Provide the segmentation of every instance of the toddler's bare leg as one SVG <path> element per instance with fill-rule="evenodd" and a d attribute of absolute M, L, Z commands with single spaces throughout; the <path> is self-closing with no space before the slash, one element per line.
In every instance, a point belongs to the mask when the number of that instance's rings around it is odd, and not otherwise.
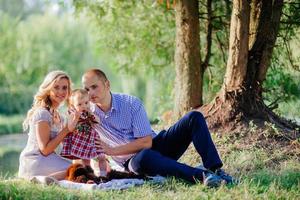
<path fill-rule="evenodd" d="M 82 164 L 86 166 L 91 166 L 91 163 L 89 159 L 82 159 Z"/>
<path fill-rule="evenodd" d="M 83 164 L 83 161 L 80 159 L 75 159 L 77 160 L 72 160 L 72 164 L 78 164 L 76 163 Z"/>
<path fill-rule="evenodd" d="M 99 156 L 98 159 L 98 164 L 100 172 L 100 176 L 106 176 L 108 171 L 108 165 L 105 155 L 101 156 Z"/>

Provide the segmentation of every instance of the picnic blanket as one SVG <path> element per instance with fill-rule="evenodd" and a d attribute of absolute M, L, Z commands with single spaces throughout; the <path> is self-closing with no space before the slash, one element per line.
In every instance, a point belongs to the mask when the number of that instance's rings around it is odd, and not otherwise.
<path fill-rule="evenodd" d="M 120 190 L 142 185 L 145 183 L 152 183 L 163 184 L 166 179 L 167 178 L 158 175 L 156 176 L 148 176 L 148 180 L 138 179 L 115 179 L 105 183 L 96 184 L 92 184 L 78 183 L 66 180 L 57 181 L 56 179 L 50 177 L 42 176 L 36 176 L 30 181 L 40 184 L 46 185 L 53 184 L 58 185 L 61 187 L 71 189 L 90 190 L 94 190 L 98 189 L 103 190 Z M 124 171 L 124 168 L 123 168 L 119 166 L 112 160 L 110 160 L 110 164 L 112 169 L 114 169 L 118 171 Z M 94 169 L 94 170 L 96 174 L 100 174 L 97 168 Z"/>
<path fill-rule="evenodd" d="M 160 184 L 164 182 L 166 180 L 164 177 L 160 176 L 148 177 L 149 179 L 148 180 L 138 179 L 114 179 L 108 182 L 104 183 L 96 184 L 92 184 L 78 183 L 66 180 L 56 181 L 58 180 L 53 179 L 49 181 L 49 177 L 41 176 L 36 176 L 32 181 L 36 183 L 44 184 L 45 185 L 54 184 L 64 188 L 72 189 L 89 190 L 98 190 L 96 189 L 105 190 L 118 190 L 130 188 L 132 187 L 141 185 L 147 182 L 148 183 L 156 183 Z"/>

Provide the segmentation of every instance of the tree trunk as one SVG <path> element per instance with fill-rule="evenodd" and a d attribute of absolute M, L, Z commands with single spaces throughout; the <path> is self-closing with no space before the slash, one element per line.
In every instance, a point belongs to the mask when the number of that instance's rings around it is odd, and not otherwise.
<path fill-rule="evenodd" d="M 202 83 L 200 63 L 199 30 L 199 9 L 198 0 L 180 0 L 175 4 L 176 16 L 176 39 L 175 62 L 176 73 L 175 84 L 175 104 L 174 113 L 177 118 L 184 114 L 192 108 L 197 107 L 201 104 L 202 96 Z"/>
<path fill-rule="evenodd" d="M 235 119 L 235 118 L 239 113 L 239 109 L 238 105 L 239 101 L 235 98 L 242 93 L 243 89 L 243 84 L 245 81 L 247 69 L 248 51 L 249 29 L 250 5 L 247 0 L 234 0 L 233 5 L 230 28 L 229 50 L 229 54 L 228 58 L 226 71 L 223 85 L 220 91 L 218 96 L 209 104 L 202 107 L 200 109 L 204 114 L 207 118 L 208 123 L 211 128 L 218 128 L 225 125 Z"/>
<path fill-rule="evenodd" d="M 206 40 L 205 53 L 203 61 L 201 61 L 200 72 L 200 80 L 203 80 L 204 78 L 204 74 L 209 65 L 209 63 L 211 56 L 212 41 L 213 23 L 212 24 L 213 19 L 212 4 L 212 0 L 206 0 L 207 21 L 206 24 Z M 202 106 L 203 102 L 203 101 L 202 97 L 200 100 L 200 105 L 198 106 Z M 203 85 L 203 82 L 201 82 L 201 85 Z M 203 57 L 202 55 L 201 57 Z M 201 94 L 202 96 L 202 93 Z"/>
<path fill-rule="evenodd" d="M 255 90 L 259 93 L 259 96 L 262 96 L 262 84 L 266 77 L 266 75 L 269 65 L 276 40 L 278 32 L 280 21 L 280 17 L 282 13 L 283 0 L 273 0 L 273 2 L 270 0 L 255 0 L 251 5 L 251 20 L 250 27 L 249 54 L 248 65 L 247 80 L 246 87 L 254 86 Z"/>
<path fill-rule="evenodd" d="M 262 84 L 265 79 L 271 58 L 272 52 L 275 44 L 280 22 L 280 17 L 282 12 L 283 0 L 253 0 L 250 6 L 247 0 L 234 0 L 231 22 L 230 35 L 229 56 L 223 86 L 218 96 L 209 104 L 199 109 L 207 116 L 208 123 L 211 128 L 222 128 L 232 130 L 239 126 L 248 124 L 251 119 L 258 125 L 262 126 L 265 121 L 275 123 L 279 127 L 286 130 L 295 130 L 296 125 L 279 117 L 270 109 L 264 104 L 262 94 Z"/>
<path fill-rule="evenodd" d="M 249 20 L 250 12 L 250 8 L 249 4 L 247 0 L 233 0 L 233 6 L 230 27 L 229 52 L 229 56 L 228 58 L 226 72 L 224 80 L 223 89 L 226 92 L 238 91 L 241 90 L 243 82 L 244 82 L 247 69 L 248 48 Z"/>

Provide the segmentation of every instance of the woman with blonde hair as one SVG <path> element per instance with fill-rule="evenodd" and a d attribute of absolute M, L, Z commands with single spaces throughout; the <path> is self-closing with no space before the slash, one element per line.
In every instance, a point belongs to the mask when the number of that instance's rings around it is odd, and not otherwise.
<path fill-rule="evenodd" d="M 32 108 L 28 111 L 26 119 L 24 121 L 23 126 L 24 130 L 28 130 L 28 139 L 27 144 L 20 156 L 19 177 L 31 180 L 42 181 L 35 177 L 46 177 L 49 179 L 44 179 L 46 183 L 52 180 L 62 180 L 65 176 L 65 172 L 71 163 L 67 160 L 64 159 L 55 153 L 55 149 L 63 140 L 69 132 L 73 131 L 77 122 L 80 114 L 74 110 L 72 110 L 69 116 L 67 125 L 64 125 L 63 120 L 57 110 L 62 103 L 69 98 L 71 82 L 69 77 L 65 72 L 59 71 L 49 72 L 40 86 L 38 91 L 34 97 Z"/>

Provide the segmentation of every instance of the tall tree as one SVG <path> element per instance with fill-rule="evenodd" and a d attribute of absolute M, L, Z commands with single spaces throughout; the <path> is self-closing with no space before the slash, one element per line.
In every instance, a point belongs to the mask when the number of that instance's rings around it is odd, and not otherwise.
<path fill-rule="evenodd" d="M 239 122 L 248 122 L 253 119 L 256 122 L 261 122 L 268 121 L 277 124 L 279 127 L 290 130 L 295 128 L 295 125 L 279 117 L 269 108 L 265 104 L 262 97 L 263 89 L 262 85 L 266 78 L 266 74 L 269 67 L 271 57 L 278 33 L 283 4 L 283 0 L 253 0 L 250 4 L 248 0 L 233 0 L 233 7 L 231 20 L 229 54 L 224 82 L 222 88 L 216 98 L 209 104 L 204 106 L 200 109 L 207 115 L 209 123 L 212 127 L 217 128 L 221 126 L 230 128 L 234 128 Z"/>
<path fill-rule="evenodd" d="M 176 2 L 175 11 L 176 9 L 176 39 L 175 62 L 176 73 L 175 86 L 175 115 L 178 117 L 182 115 L 192 107 L 196 107 L 201 104 L 202 94 L 202 76 L 199 76 L 202 74 L 200 64 L 200 49 L 199 22 L 199 11 L 198 0 L 181 0 Z"/>
<path fill-rule="evenodd" d="M 152 1 L 125 1 L 116 0 L 112 1 L 103 1 L 91 3 L 91 1 L 75 1 L 82 8 L 89 7 L 89 12 L 95 14 L 101 30 L 110 30 L 99 34 L 104 44 L 109 44 L 102 48 L 106 51 L 110 48 L 116 50 L 111 54 L 120 59 L 116 66 L 124 66 L 134 72 L 138 69 L 145 69 L 156 68 L 161 71 L 157 66 L 168 67 L 168 76 L 174 78 L 171 74 L 173 64 L 172 60 L 174 43 L 172 33 L 176 32 L 175 68 L 176 74 L 174 91 L 175 101 L 174 109 L 177 118 L 192 108 L 202 104 L 202 89 L 204 81 L 208 77 L 204 73 L 206 69 L 209 69 L 210 80 L 213 80 L 213 92 L 208 90 L 209 95 L 205 96 L 204 101 L 208 99 L 220 88 L 224 71 L 222 67 L 228 58 L 224 81 L 220 91 L 214 101 L 202 108 L 208 115 L 213 126 L 233 122 L 257 119 L 261 121 L 282 121 L 281 119 L 277 119 L 271 109 L 266 106 L 263 101 L 263 84 L 268 70 L 273 48 L 275 44 L 282 10 L 283 0 L 249 0 L 245 1 L 239 0 L 229 1 L 193 0 L 189 1 L 181 0 L 157 0 L 163 6 L 155 8 Z M 228 40 L 229 21 L 231 9 L 233 9 L 230 30 L 230 42 L 229 46 L 223 42 Z M 173 19 L 175 13 L 176 23 L 176 29 L 168 25 Z M 160 20 L 168 15 L 168 21 Z M 175 12 L 169 12 L 171 7 L 175 8 Z M 215 77 L 211 78 L 216 72 L 218 73 Z M 122 34 L 115 34 L 121 30 Z M 139 48 L 143 45 L 147 48 Z M 123 52 L 124 56 L 118 56 Z"/>

